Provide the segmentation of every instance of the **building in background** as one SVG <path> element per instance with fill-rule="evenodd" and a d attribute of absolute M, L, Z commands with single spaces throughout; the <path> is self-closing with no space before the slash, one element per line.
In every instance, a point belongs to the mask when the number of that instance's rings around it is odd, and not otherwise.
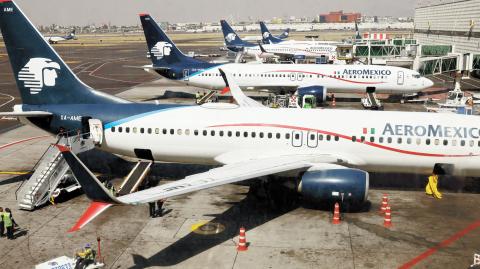
<path fill-rule="evenodd" d="M 321 23 L 351 23 L 357 21 L 361 18 L 361 14 L 359 13 L 343 13 L 343 11 L 334 11 L 336 12 L 331 12 L 328 14 L 320 14 L 318 18 L 320 18 L 317 20 Z"/>
<path fill-rule="evenodd" d="M 415 25 L 414 34 L 415 38 L 422 44 L 439 44 L 455 46 L 454 51 L 458 53 L 471 53 L 480 54 L 480 0 L 418 0 L 415 10 L 415 16 L 414 21 Z"/>

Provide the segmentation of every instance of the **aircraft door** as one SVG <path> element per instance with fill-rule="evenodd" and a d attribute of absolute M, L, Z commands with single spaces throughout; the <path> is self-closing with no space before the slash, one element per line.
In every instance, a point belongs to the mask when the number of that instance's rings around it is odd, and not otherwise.
<path fill-rule="evenodd" d="M 290 73 L 290 79 L 291 81 L 295 81 L 296 79 L 296 74 L 294 73 Z"/>
<path fill-rule="evenodd" d="M 303 132 L 301 131 L 292 131 L 292 145 L 295 147 L 301 147 L 303 143 Z"/>
<path fill-rule="evenodd" d="M 316 132 L 310 131 L 309 131 L 307 135 L 307 143 L 308 147 L 314 148 L 318 146 L 318 136 Z"/>
<path fill-rule="evenodd" d="M 402 71 L 398 71 L 397 84 L 399 85 L 403 85 L 404 83 L 404 72 Z"/>
<path fill-rule="evenodd" d="M 96 145 L 102 144 L 103 140 L 103 125 L 101 121 L 97 119 L 89 119 L 88 122 L 90 130 L 90 136 L 95 144 L 98 144 Z"/>
<path fill-rule="evenodd" d="M 183 80 L 185 81 L 189 81 L 189 69 L 184 69 L 183 72 Z"/>

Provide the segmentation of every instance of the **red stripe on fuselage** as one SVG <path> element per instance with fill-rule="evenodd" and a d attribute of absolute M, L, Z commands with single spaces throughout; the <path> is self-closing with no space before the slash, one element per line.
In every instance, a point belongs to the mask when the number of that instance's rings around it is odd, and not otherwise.
<path fill-rule="evenodd" d="M 383 84 L 386 82 L 368 82 L 354 81 L 341 78 L 335 77 L 328 75 L 316 72 L 301 71 L 295 70 L 276 70 L 278 71 L 274 71 L 264 72 L 266 73 L 281 72 L 300 73 L 312 74 L 325 76 L 326 77 L 334 79 L 351 83 L 360 84 L 367 84 L 365 85 L 372 84 L 376 85 L 379 84 Z"/>
<path fill-rule="evenodd" d="M 209 126 L 208 128 L 231 127 L 267 127 L 289 129 L 294 130 L 315 132 L 326 135 L 337 136 L 343 139 L 352 140 L 351 136 L 344 135 L 332 132 L 316 129 L 304 127 L 293 126 L 278 124 L 272 124 L 250 123 L 242 123 L 238 124 L 230 124 Z M 466 157 L 479 156 L 477 155 L 470 154 L 466 155 L 456 155 L 440 154 L 420 152 L 399 149 L 378 144 L 371 142 L 358 140 L 352 143 L 360 143 L 368 145 L 373 147 L 403 154 L 413 155 L 427 157 Z"/>

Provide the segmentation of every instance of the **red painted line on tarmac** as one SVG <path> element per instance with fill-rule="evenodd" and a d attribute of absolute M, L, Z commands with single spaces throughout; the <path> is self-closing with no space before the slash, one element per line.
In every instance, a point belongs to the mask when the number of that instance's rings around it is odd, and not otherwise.
<path fill-rule="evenodd" d="M 433 247 L 422 253 L 410 261 L 406 263 L 399 267 L 399 269 L 407 269 L 412 267 L 421 261 L 425 259 L 439 250 L 439 249 L 444 248 L 461 238 L 472 231 L 480 227 L 480 220 L 477 220 L 477 221 L 469 225 L 469 226 L 462 230 L 458 232 L 449 238 L 443 241 L 434 247 Z"/>
<path fill-rule="evenodd" d="M 0 146 L 0 150 L 14 145 L 29 141 L 37 139 L 45 138 L 51 136 L 49 135 L 45 135 L 41 136 L 31 137 L 29 138 L 13 142 Z"/>

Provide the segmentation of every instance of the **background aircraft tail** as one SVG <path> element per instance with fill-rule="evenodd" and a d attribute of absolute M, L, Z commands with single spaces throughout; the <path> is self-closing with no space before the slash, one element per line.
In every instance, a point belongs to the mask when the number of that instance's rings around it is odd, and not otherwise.
<path fill-rule="evenodd" d="M 161 28 L 150 15 L 146 14 L 140 14 L 140 18 L 144 32 L 151 60 L 154 66 L 161 67 L 166 67 L 171 65 L 180 63 L 187 64 L 192 63 L 201 62 L 185 55 L 184 55 L 170 39 Z"/>
<path fill-rule="evenodd" d="M 283 39 L 285 39 L 289 37 L 290 28 L 287 28 L 282 34 L 278 36 L 278 38 Z"/>
<path fill-rule="evenodd" d="M 282 42 L 283 41 L 279 38 L 273 36 L 263 21 L 262 22 L 261 20 L 260 25 L 262 36 L 262 40 L 264 44 L 274 44 Z"/>
<path fill-rule="evenodd" d="M 92 90 L 80 81 L 48 43 L 13 1 L 4 1 L 0 1 L 0 29 L 3 37 L 17 85 L 20 92 L 23 103 L 35 105 L 50 104 L 95 103 L 115 102 L 121 99 L 101 94 Z"/>
<path fill-rule="evenodd" d="M 362 39 L 361 35 L 360 34 L 357 21 L 355 21 L 355 39 L 358 40 Z"/>
<path fill-rule="evenodd" d="M 226 46 L 230 49 L 239 49 L 245 47 L 251 47 L 256 45 L 243 41 L 231 27 L 225 20 L 221 20 L 221 24 L 222 30 L 223 33 Z"/>

